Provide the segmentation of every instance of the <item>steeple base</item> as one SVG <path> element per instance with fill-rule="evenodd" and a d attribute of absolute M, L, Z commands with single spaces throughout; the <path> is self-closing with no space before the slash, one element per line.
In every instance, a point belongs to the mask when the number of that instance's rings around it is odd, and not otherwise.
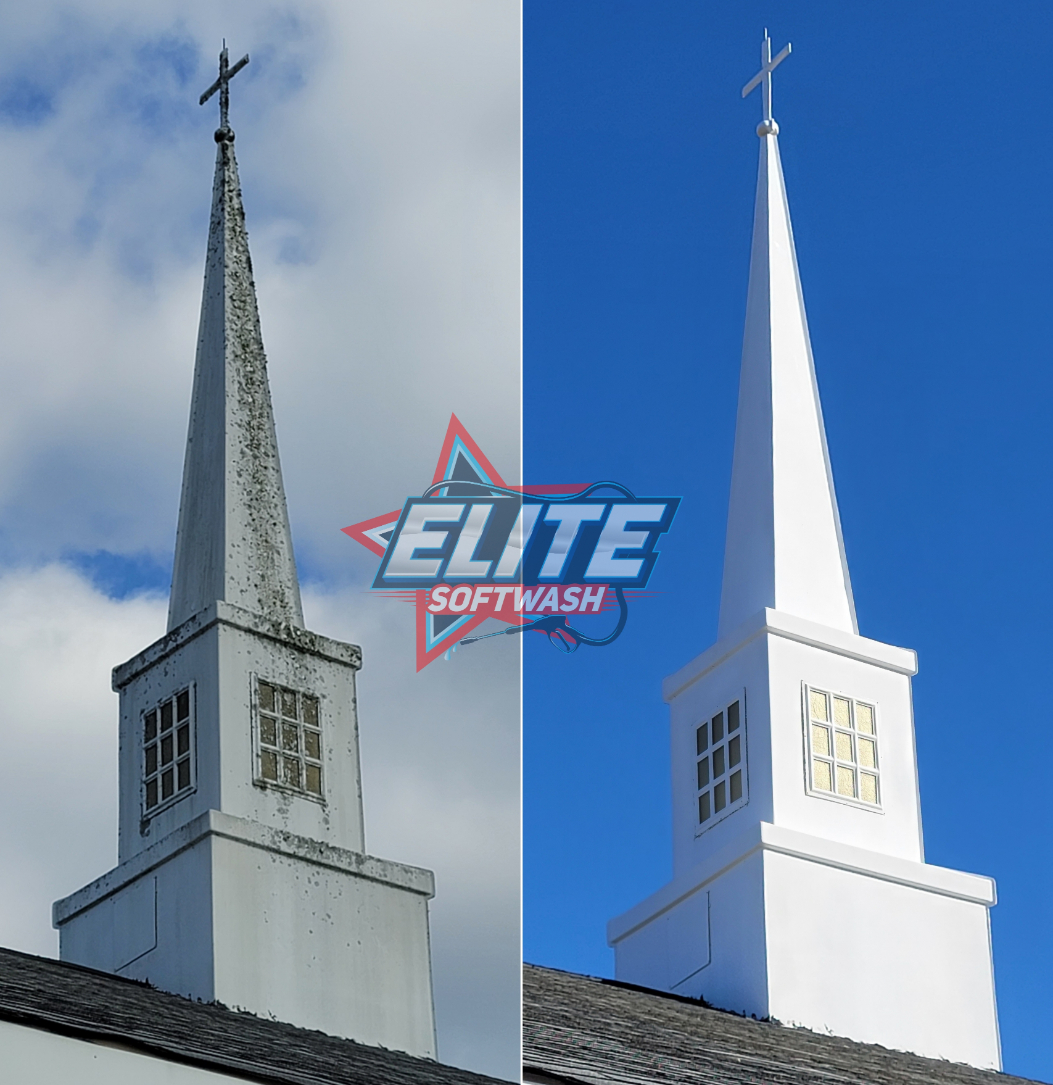
<path fill-rule="evenodd" d="M 356 676 L 362 662 L 360 649 L 218 600 L 113 671 L 113 685 L 120 695 L 120 802 L 118 867 L 53 907 L 63 960 L 152 983 L 162 990 L 253 1012 L 307 1028 L 428 1058 L 436 1054 L 429 956 L 428 901 L 433 894 L 432 873 L 365 855 L 358 747 Z"/>
<path fill-rule="evenodd" d="M 365 1043 L 434 1059 L 436 1051 L 431 991 L 427 902 L 435 890 L 431 872 L 359 854 L 211 810 L 183 826 L 91 884 L 54 905 L 54 923 L 60 932 L 60 959 L 148 983 L 166 991 L 243 1010 Z"/>
<path fill-rule="evenodd" d="M 696 998 L 731 1011 L 987 1069 L 1002 1068 L 990 948 L 989 908 L 996 902 L 991 879 L 864 850 L 761 822 L 608 925 L 608 941 L 615 949 L 617 980 Z"/>

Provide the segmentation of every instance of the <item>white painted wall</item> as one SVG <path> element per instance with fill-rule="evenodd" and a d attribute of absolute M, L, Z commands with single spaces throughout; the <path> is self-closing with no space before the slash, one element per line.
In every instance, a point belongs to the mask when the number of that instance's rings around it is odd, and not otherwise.
<path fill-rule="evenodd" d="M 991 1069 L 1001 1069 L 987 905 L 773 852 L 765 852 L 764 891 L 768 953 L 769 1013 L 778 1020 L 862 1041 Z"/>
<path fill-rule="evenodd" d="M 763 824 L 751 827 L 737 840 L 609 924 L 608 938 L 615 950 L 617 979 L 700 998 L 722 1008 L 932 1057 L 998 1070 L 1001 1063 L 987 912 L 994 899 L 991 880 L 875 853 Z M 667 932 L 695 920 L 696 901 L 708 896 L 710 962 L 684 982 Z"/>
<path fill-rule="evenodd" d="M 304 1027 L 425 1057 L 436 1057 L 431 989 L 427 903 L 435 890 L 430 872 L 333 848 L 211 811 L 55 907 L 62 960 L 149 982 L 163 990 L 250 1011 Z M 129 956 L 129 930 L 155 929 L 154 945 L 135 944 L 136 956 Z"/>
<path fill-rule="evenodd" d="M 437 1053 L 431 987 L 428 908 L 434 885 L 429 873 L 385 863 L 390 880 L 355 875 L 287 854 L 264 852 L 224 836 L 213 838 L 212 897 L 216 997 L 221 1003 L 365 1043 L 435 1059 Z M 406 872 L 417 875 L 417 890 L 408 889 L 394 878 Z M 143 978 L 149 978 L 150 960 L 142 959 Z"/>
<path fill-rule="evenodd" d="M 924 864 L 910 680 L 916 668 L 914 653 L 767 609 L 667 679 L 664 692 L 671 708 L 674 880 L 608 925 L 618 979 L 706 999 L 718 1007 L 990 1069 L 1001 1067 L 988 914 L 996 898 L 991 880 Z M 808 793 L 804 686 L 808 684 L 875 705 L 881 783 L 880 809 Z M 698 825 L 695 729 L 737 697 L 744 701 L 748 802 L 720 821 Z M 709 964 L 695 970 L 701 939 L 709 944 Z M 708 897 L 704 932 L 697 902 Z"/>
<path fill-rule="evenodd" d="M 3 1053 L 4 1080 L 21 1085 L 55 1085 L 66 1082 L 84 1085 L 216 1085 L 220 1083 L 244 1082 L 245 1078 L 176 1063 L 119 1047 L 77 1039 L 0 1020 L 0 1049 Z"/>

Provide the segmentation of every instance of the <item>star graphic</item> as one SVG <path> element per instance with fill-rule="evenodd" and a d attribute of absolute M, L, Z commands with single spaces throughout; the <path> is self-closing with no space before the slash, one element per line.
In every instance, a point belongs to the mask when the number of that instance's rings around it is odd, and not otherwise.
<path fill-rule="evenodd" d="M 457 482 L 488 483 L 501 488 L 533 493 L 574 493 L 581 487 L 570 485 L 538 486 L 509 486 L 455 415 L 452 415 L 431 483 L 450 482 L 441 492 L 443 496 L 476 496 L 478 487 L 458 486 Z M 416 659 L 418 672 L 445 653 L 493 614 L 434 615 L 427 610 L 427 590 L 384 593 L 390 596 L 414 601 L 416 609 Z M 341 529 L 345 533 L 378 556 L 383 557 L 402 512 L 400 508 Z M 529 620 L 516 613 L 505 624 L 525 624 Z"/>

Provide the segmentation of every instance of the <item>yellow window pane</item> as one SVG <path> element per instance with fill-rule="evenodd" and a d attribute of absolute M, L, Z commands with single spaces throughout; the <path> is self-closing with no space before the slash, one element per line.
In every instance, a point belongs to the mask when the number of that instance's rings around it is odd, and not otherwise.
<path fill-rule="evenodd" d="M 875 804 L 877 803 L 877 780 L 875 776 L 867 773 L 860 773 L 860 789 L 861 797 L 864 801 Z"/>
<path fill-rule="evenodd" d="M 874 728 L 873 708 L 870 705 L 856 703 L 856 726 L 858 731 L 865 734 L 874 734 Z"/>
<path fill-rule="evenodd" d="M 830 744 L 830 733 L 827 727 L 820 726 L 812 724 L 812 747 L 813 753 L 828 755 L 831 753 Z"/>
<path fill-rule="evenodd" d="M 854 760 L 852 752 L 852 740 L 850 735 L 842 732 L 835 732 L 835 741 L 836 753 L 839 760 L 850 762 Z"/>
<path fill-rule="evenodd" d="M 828 710 L 828 702 L 826 694 L 812 690 L 810 693 L 810 707 L 812 718 L 822 721 L 828 721 L 829 717 Z"/>
<path fill-rule="evenodd" d="M 876 755 L 875 744 L 873 740 L 865 738 L 858 738 L 858 744 L 859 764 L 866 767 L 876 768 Z"/>
<path fill-rule="evenodd" d="M 836 770 L 837 788 L 837 793 L 842 796 L 855 797 L 854 771 L 851 769 L 838 766 Z"/>
<path fill-rule="evenodd" d="M 813 760 L 813 785 L 816 790 L 832 791 L 832 786 L 831 767 L 827 762 L 819 760 Z"/>
<path fill-rule="evenodd" d="M 838 726 L 851 727 L 850 703 L 847 699 L 839 697 L 833 697 L 834 721 Z"/>

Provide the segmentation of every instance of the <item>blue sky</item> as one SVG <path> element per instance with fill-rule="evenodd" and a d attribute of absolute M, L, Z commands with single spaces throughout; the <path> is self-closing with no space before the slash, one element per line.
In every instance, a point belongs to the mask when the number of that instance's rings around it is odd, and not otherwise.
<path fill-rule="evenodd" d="M 537 637 L 525 643 L 525 959 L 594 974 L 612 974 L 604 923 L 664 883 L 670 872 L 668 730 L 659 681 L 715 639 L 756 166 L 759 101 L 738 96 L 756 69 L 762 28 L 795 50 L 776 75 L 774 105 L 861 633 L 919 651 L 914 691 L 927 861 L 996 877 L 1000 900 L 991 917 L 1005 1067 L 1011 1072 L 1053 1081 L 1053 968 L 1049 692 L 1051 433 L 1049 141 L 1045 138 L 1046 60 L 1053 10 L 1044 4 L 770 3 L 597 0 L 526 0 L 524 33 L 524 473 L 530 482 L 615 478 L 641 493 L 678 493 L 685 498 L 651 584 L 665 593 L 633 606 L 627 631 L 613 647 L 564 658 Z"/>

